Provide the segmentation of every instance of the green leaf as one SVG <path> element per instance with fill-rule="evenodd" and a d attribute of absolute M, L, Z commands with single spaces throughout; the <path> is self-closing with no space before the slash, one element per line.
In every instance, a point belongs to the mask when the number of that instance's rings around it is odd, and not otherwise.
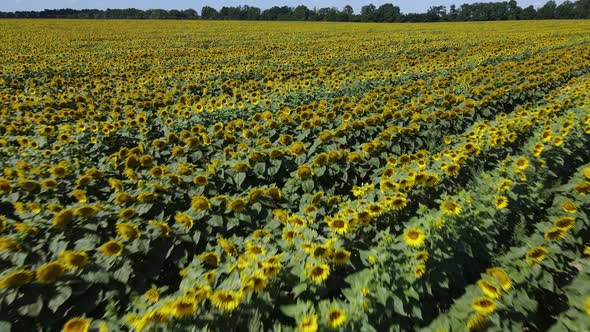
<path fill-rule="evenodd" d="M 298 306 L 297 304 L 294 304 L 290 305 L 284 305 L 280 307 L 281 312 L 287 316 L 292 318 L 296 318 L 298 311 Z"/>
<path fill-rule="evenodd" d="M 37 300 L 33 303 L 26 305 L 21 306 L 18 310 L 19 313 L 24 316 L 34 317 L 38 317 L 43 307 L 43 300 L 41 296 L 38 296 Z"/>
<path fill-rule="evenodd" d="M 243 173 L 238 173 L 234 176 L 234 180 L 237 187 L 241 187 L 241 186 L 244 181 L 246 177 L 246 174 L 242 172 Z"/>
<path fill-rule="evenodd" d="M 61 286 L 63 287 L 58 287 L 56 290 L 57 294 L 48 302 L 48 307 L 55 313 L 63 303 L 64 303 L 70 298 L 72 293 L 72 289 L 70 287 L 66 286 Z"/>
<path fill-rule="evenodd" d="M 293 288 L 292 291 L 294 295 L 295 298 L 297 298 L 300 294 L 306 290 L 307 290 L 307 283 L 300 283 L 300 284 Z"/>
<path fill-rule="evenodd" d="M 314 181 L 311 179 L 307 179 L 302 182 L 302 187 L 305 193 L 310 193 L 313 191 L 314 187 Z"/>

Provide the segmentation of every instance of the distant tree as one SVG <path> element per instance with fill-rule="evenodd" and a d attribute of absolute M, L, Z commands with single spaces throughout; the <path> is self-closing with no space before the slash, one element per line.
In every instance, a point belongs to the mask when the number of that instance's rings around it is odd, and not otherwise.
<path fill-rule="evenodd" d="M 426 14 L 428 15 L 430 21 L 435 21 L 446 20 L 447 17 L 446 8 L 445 6 L 433 6 L 428 9 L 428 10 Z"/>
<path fill-rule="evenodd" d="M 187 19 L 195 19 L 199 18 L 199 16 L 196 10 L 192 9 L 184 9 L 182 13 L 184 18 Z"/>
<path fill-rule="evenodd" d="M 518 6 L 517 2 L 514 0 L 510 0 L 508 3 L 508 19 L 510 20 L 514 20 L 519 19 L 522 11 L 522 8 Z"/>
<path fill-rule="evenodd" d="M 538 18 L 545 19 L 551 19 L 555 18 L 556 11 L 557 7 L 556 2 L 553 0 L 549 0 L 545 5 L 537 10 L 537 14 Z"/>
<path fill-rule="evenodd" d="M 532 5 L 530 5 L 522 10 L 520 17 L 524 20 L 532 20 L 537 18 L 537 13 L 535 9 Z"/>
<path fill-rule="evenodd" d="M 456 5 L 452 4 L 450 7 L 448 15 L 449 20 L 453 21 L 457 20 L 458 15 L 459 11 L 456 9 Z"/>
<path fill-rule="evenodd" d="M 354 17 L 354 10 L 351 5 L 346 5 L 343 9 L 341 13 L 343 18 L 345 18 L 344 22 L 345 21 L 349 21 L 347 22 L 353 21 Z"/>
<path fill-rule="evenodd" d="M 574 4 L 576 12 L 576 18 L 590 18 L 590 0 L 579 0 L 574 3 Z"/>
<path fill-rule="evenodd" d="M 371 4 L 363 6 L 361 8 L 360 20 L 363 22 L 374 22 L 375 20 L 375 13 L 376 9 L 375 5 Z"/>
<path fill-rule="evenodd" d="M 400 8 L 390 3 L 387 3 L 382 5 L 374 11 L 374 20 L 378 22 L 394 22 L 399 19 L 400 13 Z"/>
<path fill-rule="evenodd" d="M 217 19 L 219 18 L 219 12 L 215 9 L 209 6 L 203 6 L 201 10 L 201 18 L 206 20 Z"/>
<path fill-rule="evenodd" d="M 555 18 L 562 19 L 572 19 L 576 17 L 576 9 L 574 3 L 570 2 L 571 1 L 566 0 L 556 8 L 555 13 Z"/>
<path fill-rule="evenodd" d="M 263 11 L 261 14 L 261 19 L 266 20 L 292 20 L 294 19 L 293 14 L 293 9 L 287 6 L 277 7 L 279 6 L 275 6 Z"/>
<path fill-rule="evenodd" d="M 305 21 L 309 19 L 311 11 L 309 8 L 303 5 L 298 5 L 293 11 L 293 19 L 299 21 Z"/>

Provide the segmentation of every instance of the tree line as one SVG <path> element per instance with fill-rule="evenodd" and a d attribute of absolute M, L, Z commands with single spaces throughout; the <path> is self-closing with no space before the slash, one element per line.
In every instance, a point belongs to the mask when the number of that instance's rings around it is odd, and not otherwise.
<path fill-rule="evenodd" d="M 590 18 L 590 0 L 565 1 L 559 5 L 553 0 L 549 0 L 542 7 L 536 8 L 531 5 L 524 8 L 520 7 L 515 0 L 500 2 L 481 2 L 457 6 L 452 4 L 448 9 L 444 6 L 432 6 L 424 13 L 402 13 L 399 7 L 389 3 L 384 4 L 378 7 L 372 4 L 362 6 L 360 13 L 355 13 L 352 7 L 348 5 L 341 9 L 334 7 L 315 8 L 311 9 L 303 5 L 294 7 L 284 6 L 275 6 L 265 10 L 251 6 L 225 6 L 218 10 L 209 6 L 202 7 L 200 14 L 194 9 L 176 10 L 151 9 L 147 10 L 133 9 L 108 9 L 104 10 L 92 9 L 77 10 L 73 9 L 46 9 L 42 11 L 28 11 L 0 12 L 0 18 L 65 18 L 88 19 L 173 19 L 236 20 L 297 21 L 328 21 L 351 22 L 425 22 L 448 21 L 483 21 L 506 20 L 561 19 L 585 19 Z"/>

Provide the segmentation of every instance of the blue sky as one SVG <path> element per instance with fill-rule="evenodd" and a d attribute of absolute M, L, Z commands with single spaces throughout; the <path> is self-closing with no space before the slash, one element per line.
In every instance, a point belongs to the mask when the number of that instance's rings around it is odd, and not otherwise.
<path fill-rule="evenodd" d="M 301 4 L 311 7 L 336 7 L 341 8 L 348 4 L 352 6 L 357 14 L 362 6 L 371 3 L 378 6 L 384 3 L 393 3 L 401 8 L 401 12 L 424 12 L 432 5 L 446 5 L 447 9 L 452 4 L 459 5 L 463 3 L 491 1 L 489 0 L 417 0 L 338 0 L 334 1 L 322 0 L 318 1 L 300 0 L 202 0 L 170 0 L 166 1 L 146 0 L 0 0 L 0 11 L 33 10 L 68 8 L 80 9 L 93 8 L 103 9 L 110 8 L 131 8 L 148 9 L 152 8 L 167 9 L 182 9 L 193 8 L 200 12 L 201 8 L 206 5 L 219 9 L 223 6 L 252 5 L 264 9 L 277 5 L 295 6 Z M 532 4 L 537 7 L 543 5 L 547 0 L 516 0 L 522 8 Z M 558 4 L 562 2 L 558 0 Z"/>

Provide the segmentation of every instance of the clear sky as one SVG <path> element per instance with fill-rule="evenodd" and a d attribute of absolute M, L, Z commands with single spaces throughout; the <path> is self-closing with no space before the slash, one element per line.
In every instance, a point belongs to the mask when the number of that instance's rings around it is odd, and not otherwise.
<path fill-rule="evenodd" d="M 219 9 L 223 6 L 251 5 L 264 9 L 277 5 L 285 5 L 293 7 L 300 4 L 305 5 L 310 8 L 319 7 L 337 7 L 341 9 L 349 3 L 354 9 L 359 14 L 361 6 L 371 3 L 378 6 L 384 3 L 392 3 L 401 8 L 402 13 L 417 12 L 424 12 L 432 5 L 444 5 L 448 7 L 452 4 L 459 5 L 463 3 L 484 2 L 492 0 L 396 0 L 335 0 L 330 1 L 326 0 L 315 1 L 305 0 L 194 0 L 169 0 L 165 1 L 149 0 L 0 0 L 0 11 L 36 10 L 65 8 L 82 9 L 128 8 L 149 9 L 153 8 L 164 9 L 184 9 L 191 8 L 195 9 L 200 13 L 201 8 L 206 5 Z M 536 7 L 542 6 L 547 0 L 516 0 L 522 8 L 532 4 Z M 557 0 L 558 5 L 563 1 Z"/>

